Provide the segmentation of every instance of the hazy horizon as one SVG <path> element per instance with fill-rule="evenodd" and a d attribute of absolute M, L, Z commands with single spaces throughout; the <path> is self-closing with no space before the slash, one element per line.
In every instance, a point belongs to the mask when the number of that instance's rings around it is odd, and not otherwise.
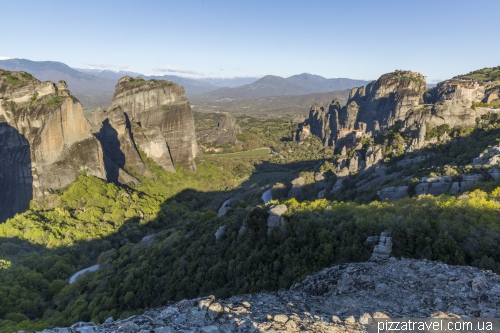
<path fill-rule="evenodd" d="M 7 2 L 3 7 L 5 15 L 0 25 L 5 32 L 2 45 L 9 45 L 0 51 L 0 59 L 21 58 L 37 61 L 60 61 L 74 68 L 88 68 L 131 71 L 147 75 L 174 75 L 197 78 L 261 77 L 267 75 L 286 77 L 302 73 L 308 73 L 330 78 L 344 78 L 371 80 L 396 69 L 406 69 L 421 72 L 432 83 L 477 69 L 500 65 L 497 55 L 500 47 L 487 32 L 499 31 L 500 23 L 496 17 L 500 3 L 491 0 L 481 1 L 481 6 L 471 7 L 464 1 L 431 2 L 359 1 L 355 3 L 335 1 L 316 1 L 304 3 L 295 1 L 247 2 L 186 0 L 182 2 L 165 1 L 145 4 L 113 1 L 108 2 L 88 1 L 84 3 L 54 1 L 49 5 L 38 1 Z"/>

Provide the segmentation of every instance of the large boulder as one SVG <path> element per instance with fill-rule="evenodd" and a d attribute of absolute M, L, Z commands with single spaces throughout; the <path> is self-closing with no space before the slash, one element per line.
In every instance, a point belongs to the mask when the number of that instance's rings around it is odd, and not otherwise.
<path fill-rule="evenodd" d="M 267 234 L 269 235 L 273 229 L 281 226 L 284 222 L 284 217 L 282 216 L 287 210 L 287 206 L 282 204 L 273 207 L 268 211 L 269 215 L 268 219 L 267 220 Z"/>
<path fill-rule="evenodd" d="M 378 196 L 379 196 L 380 200 L 388 199 L 389 200 L 396 200 L 405 198 L 409 196 L 408 191 L 408 186 L 402 186 L 398 187 L 391 187 L 385 188 L 377 192 Z"/>

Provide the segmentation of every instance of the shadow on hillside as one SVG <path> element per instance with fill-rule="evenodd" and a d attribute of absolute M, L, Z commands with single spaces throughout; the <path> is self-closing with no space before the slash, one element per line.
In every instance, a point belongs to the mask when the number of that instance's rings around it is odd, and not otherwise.
<path fill-rule="evenodd" d="M 33 197 L 32 187 L 33 185 L 33 178 L 31 168 L 30 146 L 28 140 L 13 127 L 3 121 L 0 125 L 0 222 L 28 209 L 29 202 Z"/>
<path fill-rule="evenodd" d="M 111 265 L 107 259 L 116 257 L 134 244 L 141 244 L 141 240 L 148 235 L 170 235 L 171 233 L 191 237 L 188 242 L 195 241 L 200 237 L 206 237 L 207 233 L 199 231 L 200 226 L 194 218 L 205 221 L 206 225 L 200 227 L 204 230 L 212 230 L 207 234 L 214 235 L 221 222 L 241 225 L 249 212 L 248 206 L 262 205 L 261 193 L 279 181 L 285 182 L 296 177 L 301 170 L 310 168 L 320 161 L 309 161 L 284 164 L 275 164 L 268 162 L 254 165 L 255 171 L 241 185 L 238 189 L 227 191 L 214 191 L 204 192 L 191 189 L 186 189 L 163 202 L 158 213 L 148 221 L 139 217 L 130 218 L 118 227 L 115 232 L 101 238 L 94 238 L 90 233 L 88 239 L 75 242 L 73 245 L 47 248 L 24 239 L 4 237 L 0 238 L 0 259 L 11 261 L 10 267 L 0 267 L 0 275 L 14 274 L 14 282 L 19 274 L 26 276 L 27 270 L 40 275 L 37 279 L 43 278 L 47 281 L 28 288 L 36 288 L 29 293 L 39 293 L 48 303 L 52 294 L 47 288 L 53 280 L 62 280 L 67 282 L 74 273 L 97 263 Z M 215 216 L 223 202 L 233 198 L 231 205 L 239 206 L 237 213 L 231 212 L 222 220 Z M 31 227 L 27 225 L 22 226 L 12 225 L 13 228 L 21 228 L 27 239 L 39 239 L 35 235 L 31 238 Z M 80 231 L 99 227 L 99 223 L 91 224 L 83 220 L 81 225 L 75 227 Z M 62 224 L 58 231 L 54 232 L 53 236 L 62 238 L 66 231 Z M 46 309 L 39 309 L 28 313 L 35 313 L 37 318 L 42 318 Z M 85 285 L 95 273 L 90 273 L 81 278 Z M 76 210 L 70 212 L 75 218 L 80 211 Z M 152 301 L 152 305 L 158 305 L 158 299 Z M 53 237 L 47 235 L 43 241 Z M 0 313 L 0 319 L 6 314 Z M 162 296 L 160 291 L 158 297 Z"/>
<path fill-rule="evenodd" d="M 16 267 L 23 266 L 42 274 L 47 280 L 48 284 L 40 283 L 40 294 L 50 300 L 52 296 L 46 289 L 54 279 L 68 280 L 76 272 L 99 262 L 102 268 L 95 273 L 86 274 L 76 283 L 64 289 L 62 295 L 55 296 L 54 307 L 50 312 L 40 309 L 36 311 L 36 316 L 50 318 L 56 306 L 77 307 L 72 304 L 83 293 L 87 293 L 90 303 L 95 295 L 106 289 L 121 313 L 165 304 L 165 299 L 174 300 L 185 296 L 169 290 L 171 283 L 182 284 L 178 289 L 193 297 L 219 291 L 229 282 L 233 291 L 246 290 L 235 281 L 233 286 L 234 270 L 247 271 L 244 266 L 230 266 L 232 261 L 225 262 L 226 257 L 236 256 L 234 248 L 247 250 L 248 259 L 256 265 L 266 256 L 276 255 L 256 246 L 263 239 L 271 239 L 265 246 L 273 246 L 283 241 L 266 235 L 266 213 L 257 209 L 253 226 L 246 226 L 254 233 L 240 234 L 240 229 L 250 213 L 252 207 L 262 203 L 259 192 L 278 181 L 277 173 L 289 173 L 287 179 L 292 179 L 304 168 L 311 170 L 320 160 L 285 164 L 264 163 L 255 165 L 255 172 L 237 190 L 205 192 L 187 189 L 164 201 L 158 214 L 149 222 L 137 217 L 126 220 L 114 233 L 102 238 L 80 241 L 71 246 L 47 249 L 24 240 L 9 238 L 0 238 L 0 259 L 8 259 L 17 256 L 11 267 L 0 271 L 0 275 L 14 273 Z M 342 243 L 345 258 L 365 258 L 372 250 L 363 243 L 367 236 L 377 234 L 382 230 L 366 230 L 358 233 L 356 223 L 349 224 L 347 220 L 335 220 L 335 215 L 326 215 L 333 225 L 343 226 L 336 242 Z M 132 299 L 124 300 L 124 296 L 131 288 L 149 293 L 148 303 L 137 303 Z M 305 242 L 300 253 L 306 254 L 308 250 L 305 233 L 316 228 L 314 221 L 310 221 L 308 229 L 295 229 L 293 236 Z M 235 208 L 222 218 L 217 218 L 216 213 L 221 204 L 230 198 L 243 202 L 235 202 Z M 59 274 L 61 269 L 52 257 L 62 258 L 70 256 L 72 264 Z M 143 237 L 155 234 L 155 242 L 162 242 L 159 248 L 150 249 L 144 242 Z M 216 240 L 215 233 L 223 225 L 227 227 L 227 234 L 223 245 Z M 170 281 L 160 280 L 170 268 L 182 273 L 182 277 L 172 276 Z M 207 286 L 188 285 L 201 272 L 208 275 L 202 277 Z M 77 319 L 86 321 L 96 318 L 103 322 L 106 318 L 94 317 L 86 315 Z M 200 270 L 189 271 L 191 259 Z M 268 267 L 279 271 L 280 262 Z M 220 271 L 226 272 L 228 276 L 217 276 Z M 141 281 L 130 280 L 132 276 L 140 277 Z M 471 207 L 471 215 L 480 209 Z M 321 265 L 326 266 L 333 263 L 324 261 Z M 82 304 L 82 311 L 86 310 L 88 304 Z M 157 258 L 161 258 L 162 265 L 158 265 Z M 267 173 L 270 178 L 259 178 Z M 37 260 L 27 260 L 31 255 Z M 275 279 L 282 278 L 276 272 Z M 178 260 L 179 252 L 184 255 Z M 177 250 L 169 244 L 176 244 Z M 238 256 L 240 262 L 247 262 Z"/>

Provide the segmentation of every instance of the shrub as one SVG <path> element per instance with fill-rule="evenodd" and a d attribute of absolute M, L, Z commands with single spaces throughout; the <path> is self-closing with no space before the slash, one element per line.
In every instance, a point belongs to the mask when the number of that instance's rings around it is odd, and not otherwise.
<path fill-rule="evenodd" d="M 61 104 L 63 100 L 62 97 L 54 97 L 45 101 L 46 105 L 48 106 L 52 106 L 56 105 Z"/>

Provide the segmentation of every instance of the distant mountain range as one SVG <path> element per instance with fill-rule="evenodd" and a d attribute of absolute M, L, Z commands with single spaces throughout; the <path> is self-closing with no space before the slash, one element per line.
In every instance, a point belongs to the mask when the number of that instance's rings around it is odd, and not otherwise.
<path fill-rule="evenodd" d="M 31 74 L 41 81 L 51 81 L 56 82 L 63 80 L 67 82 L 69 88 L 78 98 L 78 95 L 97 94 L 104 92 L 113 92 L 116 84 L 116 80 L 98 77 L 76 70 L 61 62 L 47 61 L 32 61 L 25 59 L 9 59 L 7 60 L 0 60 L 0 68 L 11 71 L 24 71 Z"/>
<path fill-rule="evenodd" d="M 208 100 L 228 98 L 231 99 L 249 99 L 276 96 L 280 96 L 303 95 L 307 94 L 329 92 L 350 89 L 368 84 L 371 81 L 357 80 L 342 78 L 327 79 L 320 76 L 303 73 L 286 78 L 270 75 L 265 76 L 253 83 L 233 88 L 223 88 L 196 96 L 195 98 Z"/>
<path fill-rule="evenodd" d="M 117 71 L 93 69 L 77 69 L 60 62 L 48 61 L 33 61 L 25 59 L 0 60 L 0 68 L 12 71 L 26 71 L 42 81 L 49 80 L 55 82 L 62 80 L 66 81 L 70 90 L 82 103 L 87 110 L 100 106 L 105 107 L 109 106 L 118 79 L 124 76 L 141 77 L 145 79 L 160 79 L 172 81 L 184 87 L 187 97 L 199 100 L 210 100 L 226 98 L 233 99 L 249 99 L 276 96 L 293 96 L 344 90 L 368 84 L 368 81 L 343 78 L 327 79 L 323 77 L 304 73 L 286 78 L 269 75 L 262 78 L 252 77 L 218 78 L 207 78 L 193 79 L 172 75 L 150 76 L 128 71 Z"/>
<path fill-rule="evenodd" d="M 90 75 L 116 80 L 117 80 L 124 76 L 141 77 L 145 79 L 149 79 L 153 78 L 158 79 L 162 79 L 172 81 L 182 85 L 180 82 L 185 82 L 188 86 L 196 82 L 207 83 L 206 85 L 199 85 L 200 88 L 206 90 L 202 92 L 191 92 L 191 94 L 198 94 L 218 89 L 222 87 L 228 87 L 230 88 L 252 83 L 258 80 L 260 77 L 245 77 L 223 78 L 203 78 L 193 79 L 172 75 L 165 75 L 161 76 L 155 75 L 145 75 L 140 73 L 127 71 L 117 71 L 94 69 L 88 69 L 74 68 L 77 70 Z"/>

